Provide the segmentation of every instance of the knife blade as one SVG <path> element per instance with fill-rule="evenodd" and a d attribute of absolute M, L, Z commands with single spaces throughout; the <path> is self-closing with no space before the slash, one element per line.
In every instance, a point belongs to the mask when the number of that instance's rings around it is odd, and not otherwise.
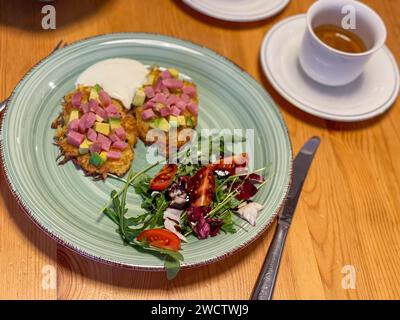
<path fill-rule="evenodd" d="M 279 216 L 277 229 L 276 229 L 272 243 L 269 250 L 252 296 L 252 300 L 271 300 L 279 268 L 281 257 L 286 239 L 293 217 L 305 180 L 312 162 L 320 144 L 320 137 L 313 137 L 305 143 L 296 157 L 293 164 L 293 178 L 291 186 L 289 190 L 286 202 Z"/>

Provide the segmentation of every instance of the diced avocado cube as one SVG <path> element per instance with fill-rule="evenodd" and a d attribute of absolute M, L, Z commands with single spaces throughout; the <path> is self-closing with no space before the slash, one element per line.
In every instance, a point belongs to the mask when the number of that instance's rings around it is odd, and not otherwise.
<path fill-rule="evenodd" d="M 151 121 L 148 122 L 149 126 L 154 129 L 158 129 L 159 118 L 155 119 Z"/>
<path fill-rule="evenodd" d="M 102 89 L 102 87 L 98 84 L 96 84 L 93 88 L 98 92 L 100 92 Z"/>
<path fill-rule="evenodd" d="M 153 74 L 149 74 L 147 77 L 145 82 L 144 83 L 145 86 L 151 86 L 153 85 L 155 80 L 155 76 Z"/>
<path fill-rule="evenodd" d="M 94 86 L 93 88 L 91 88 L 89 99 L 90 100 L 97 100 L 97 101 L 99 100 L 99 96 L 98 92 L 95 88 Z"/>
<path fill-rule="evenodd" d="M 121 127 L 121 122 L 120 118 L 111 118 L 110 117 L 109 122 L 111 129 L 111 131 Z"/>
<path fill-rule="evenodd" d="M 185 126 L 186 124 L 185 116 L 181 115 L 182 116 L 178 116 L 178 120 L 179 126 Z"/>
<path fill-rule="evenodd" d="M 168 70 L 172 77 L 178 79 L 179 77 L 179 71 L 177 69 L 173 68 L 169 68 Z"/>
<path fill-rule="evenodd" d="M 169 122 L 164 118 L 159 118 L 158 127 L 161 130 L 165 132 L 168 132 L 170 128 Z"/>
<path fill-rule="evenodd" d="M 97 153 L 93 153 L 90 158 L 88 162 L 96 167 L 101 167 L 104 163 L 105 162 L 101 156 Z"/>
<path fill-rule="evenodd" d="M 102 159 L 103 163 L 107 161 L 107 152 L 103 151 L 100 153 L 100 158 Z"/>
<path fill-rule="evenodd" d="M 69 121 L 70 122 L 72 122 L 74 120 L 79 119 L 79 110 L 72 110 L 70 114 Z"/>
<path fill-rule="evenodd" d="M 110 134 L 110 124 L 108 123 L 96 122 L 94 128 L 95 131 L 104 135 L 107 136 Z"/>
<path fill-rule="evenodd" d="M 79 148 L 79 152 L 81 155 L 89 153 L 89 149 L 91 144 L 93 144 L 87 139 L 85 139 L 82 143 Z"/>
<path fill-rule="evenodd" d="M 190 127 L 194 127 L 195 124 L 194 119 L 192 116 L 187 116 L 186 119 L 186 125 Z"/>
<path fill-rule="evenodd" d="M 133 105 L 137 107 L 139 107 L 143 105 L 145 101 L 146 95 L 143 89 L 138 89 L 136 92 L 135 96 L 133 100 Z"/>

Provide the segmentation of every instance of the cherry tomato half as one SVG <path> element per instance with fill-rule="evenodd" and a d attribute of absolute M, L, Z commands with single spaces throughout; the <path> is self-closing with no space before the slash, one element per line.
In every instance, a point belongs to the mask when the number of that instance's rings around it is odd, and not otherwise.
<path fill-rule="evenodd" d="M 209 206 L 213 200 L 215 193 L 215 178 L 212 169 L 208 167 L 203 167 L 190 179 L 189 184 L 188 190 L 191 201 L 192 206 L 197 207 L 205 206 Z"/>
<path fill-rule="evenodd" d="M 164 229 L 152 229 L 148 230 L 145 230 L 138 235 L 137 240 L 140 241 L 146 240 L 151 246 L 174 251 L 179 251 L 181 242 L 178 236 L 172 232 L 168 230 Z"/>
<path fill-rule="evenodd" d="M 175 164 L 166 164 L 160 171 L 150 182 L 150 189 L 153 190 L 158 191 L 162 191 L 166 189 L 170 186 L 173 181 L 179 167 Z"/>

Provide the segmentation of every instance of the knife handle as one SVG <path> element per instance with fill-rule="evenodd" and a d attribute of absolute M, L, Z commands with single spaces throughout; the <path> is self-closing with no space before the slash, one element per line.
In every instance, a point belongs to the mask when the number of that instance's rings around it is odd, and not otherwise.
<path fill-rule="evenodd" d="M 252 296 L 252 300 L 271 300 L 279 268 L 281 258 L 286 238 L 289 230 L 289 226 L 285 224 L 278 224 L 272 243 L 270 247 L 261 272 L 255 289 Z"/>

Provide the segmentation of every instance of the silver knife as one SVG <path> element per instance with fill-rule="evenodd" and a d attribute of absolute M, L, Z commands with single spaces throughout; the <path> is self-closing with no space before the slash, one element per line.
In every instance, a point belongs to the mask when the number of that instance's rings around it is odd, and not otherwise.
<path fill-rule="evenodd" d="M 286 239 L 292 220 L 301 192 L 303 185 L 312 162 L 320 143 L 320 137 L 314 137 L 307 141 L 294 160 L 293 169 L 293 179 L 285 205 L 278 219 L 278 224 L 272 243 L 270 247 L 254 291 L 252 296 L 252 300 L 271 300 L 278 272 L 280 262 Z"/>

